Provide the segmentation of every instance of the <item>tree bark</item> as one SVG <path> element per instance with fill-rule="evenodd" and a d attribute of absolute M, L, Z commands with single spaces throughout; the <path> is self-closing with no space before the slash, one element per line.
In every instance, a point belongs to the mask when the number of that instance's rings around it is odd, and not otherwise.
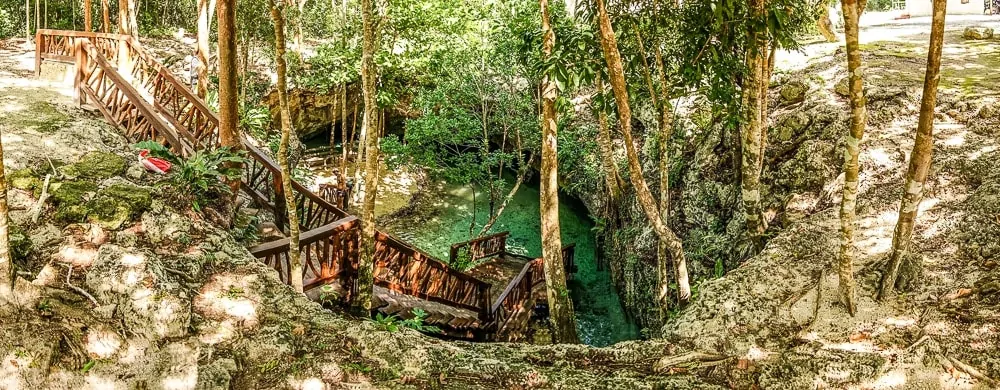
<path fill-rule="evenodd" d="M 295 49 L 300 61 L 304 60 L 303 59 L 303 30 L 304 8 L 307 0 L 298 0 L 297 4 L 298 6 L 298 16 L 296 20 L 297 29 L 295 39 Z"/>
<path fill-rule="evenodd" d="M 283 11 L 284 5 L 283 1 L 269 0 L 271 16 L 274 24 L 275 38 L 275 56 L 277 72 L 277 90 L 281 115 L 281 136 L 278 153 L 282 186 L 287 214 L 289 230 L 289 247 L 290 277 L 292 286 L 298 293 L 303 293 L 303 268 L 300 258 L 299 243 L 300 233 L 296 202 L 292 186 L 291 169 L 289 162 L 289 142 L 293 132 L 290 117 L 290 111 L 287 96 L 287 66 L 285 58 L 285 27 Z"/>
<path fill-rule="evenodd" d="M 209 39 L 210 35 L 210 7 L 209 0 L 198 0 L 197 41 L 197 47 L 196 54 L 198 63 L 196 68 L 197 76 L 197 88 L 196 92 L 199 97 L 203 99 L 207 96 L 208 86 L 208 59 L 210 56 Z"/>
<path fill-rule="evenodd" d="M 624 75 L 623 65 L 615 36 L 603 0 L 597 0 L 597 6 L 602 48 L 608 66 L 610 79 L 618 110 L 619 123 L 624 140 L 629 169 L 629 174 L 632 184 L 635 188 L 639 202 L 644 212 L 650 220 L 658 237 L 666 245 L 666 249 L 678 265 L 686 264 L 685 256 L 682 243 L 678 236 L 668 227 L 662 218 L 654 198 L 643 176 L 642 169 L 631 131 L 631 112 L 628 93 Z M 685 272 L 678 277 L 679 299 L 682 304 L 687 302 L 690 298 L 690 288 L 684 289 L 688 284 L 685 266 Z"/>
<path fill-rule="evenodd" d="M 767 45 L 763 32 L 751 29 L 746 57 L 747 81 L 743 91 L 745 104 L 743 108 L 746 120 L 741 132 L 741 149 L 742 153 L 741 164 L 741 192 L 748 233 L 757 251 L 763 248 L 763 235 L 767 228 L 767 222 L 763 214 L 760 196 L 760 181 L 763 165 L 764 141 L 767 135 L 763 119 L 767 117 L 766 96 L 768 62 L 766 56 Z M 750 0 L 750 6 L 755 17 L 763 17 L 765 10 L 764 0 Z"/>
<path fill-rule="evenodd" d="M 91 4 L 91 0 L 84 0 L 84 31 L 89 32 L 92 30 Z"/>
<path fill-rule="evenodd" d="M 30 45 L 32 41 L 31 27 L 30 8 L 30 0 L 25 0 L 25 35 L 26 40 L 25 43 L 26 45 Z"/>
<path fill-rule="evenodd" d="M 562 257 L 561 235 L 559 221 L 557 148 L 557 128 L 555 102 L 558 92 L 555 83 L 547 73 L 542 80 L 542 128 L 540 202 L 543 265 L 546 284 L 546 295 L 549 307 L 549 318 L 554 334 L 554 340 L 563 343 L 577 343 L 578 339 L 573 305 L 566 283 L 566 275 Z M 542 49 L 544 59 L 551 57 L 555 44 L 555 34 L 550 24 L 549 15 L 548 0 L 540 0 L 543 38 Z"/>
<path fill-rule="evenodd" d="M 110 32 L 110 19 L 109 0 L 101 0 L 102 14 L 102 32 L 106 33 Z"/>
<path fill-rule="evenodd" d="M 853 237 L 855 226 L 857 193 L 858 187 L 860 142 L 863 138 L 867 119 L 866 106 L 866 99 L 863 92 L 863 83 L 860 45 L 859 44 L 859 12 L 857 0 L 843 0 L 842 5 L 844 19 L 846 46 L 848 62 L 851 116 L 851 126 L 846 141 L 845 159 L 844 163 L 845 181 L 840 213 L 841 223 L 841 246 L 839 268 L 839 295 L 842 305 L 843 303 L 852 317 L 856 312 L 856 284 L 853 273 L 854 251 Z"/>
<path fill-rule="evenodd" d="M 235 0 L 218 0 L 216 6 L 218 36 L 219 88 L 219 136 L 220 146 L 236 149 L 242 149 L 242 143 L 238 127 L 239 120 L 238 113 L 237 60 L 235 14 Z M 235 204 L 240 184 L 239 179 L 228 182 L 231 189 L 232 199 L 231 204 Z"/>
<path fill-rule="evenodd" d="M 819 17 L 817 20 L 817 27 L 821 34 L 825 38 L 827 42 L 837 42 L 837 37 L 833 30 L 833 26 L 830 18 L 828 4 L 825 0 L 819 3 Z M 845 24 L 845 36 L 847 26 Z M 860 11 L 856 14 L 860 15 Z M 843 9 L 843 2 L 842 7 Z"/>
<path fill-rule="evenodd" d="M 923 188 L 930 168 L 933 146 L 933 125 L 937 90 L 940 79 L 940 59 L 942 51 L 946 9 L 946 0 L 934 0 L 931 32 L 922 100 L 915 143 L 912 151 L 893 239 L 893 248 L 890 260 L 884 272 L 878 299 L 884 299 L 894 294 L 899 277 L 899 267 L 909 254 L 913 229 L 918 207 L 923 195 Z"/>
<path fill-rule="evenodd" d="M 10 252 L 9 233 L 9 209 L 7 199 L 7 184 L 4 167 L 2 163 L 3 159 L 3 145 L 0 141 L 0 305 L 6 305 L 13 301 L 13 293 L 14 269 Z"/>
<path fill-rule="evenodd" d="M 617 206 L 619 202 L 624 184 L 614 159 L 612 139 L 609 127 L 607 115 L 602 106 L 598 111 L 598 133 L 597 142 L 601 159 L 601 164 L 605 171 L 604 174 L 605 182 L 612 204 Z M 605 89 L 603 81 L 599 76 L 597 82 L 597 87 L 600 93 L 604 94 Z"/>
<path fill-rule="evenodd" d="M 358 272 L 358 293 L 354 305 L 366 311 L 371 310 L 375 248 L 375 205 L 378 183 L 379 146 L 378 127 L 378 117 L 375 92 L 375 85 L 377 81 L 377 69 L 373 58 L 377 48 L 374 14 L 374 0 L 361 0 L 363 28 L 363 39 L 361 73 L 364 104 L 364 120 L 361 134 L 367 134 L 366 147 L 364 199 L 362 210 L 362 226 L 361 245 L 362 251 Z"/>

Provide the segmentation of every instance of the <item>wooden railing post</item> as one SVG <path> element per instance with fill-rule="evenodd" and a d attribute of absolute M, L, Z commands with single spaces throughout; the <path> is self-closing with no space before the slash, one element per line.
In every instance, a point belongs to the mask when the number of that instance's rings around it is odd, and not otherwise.
<path fill-rule="evenodd" d="M 481 309 L 479 315 L 480 321 L 483 327 L 493 319 L 492 307 L 492 303 L 490 300 L 490 284 L 486 283 L 480 283 L 478 301 Z"/>
<path fill-rule="evenodd" d="M 131 82 L 132 66 L 132 61 L 129 49 L 129 37 L 119 37 L 117 60 L 118 73 Z"/>
<path fill-rule="evenodd" d="M 42 56 L 44 52 L 45 42 L 44 37 L 40 30 L 36 32 L 35 43 L 35 76 L 38 77 L 40 76 L 42 60 Z"/>
<path fill-rule="evenodd" d="M 86 104 L 86 95 L 83 89 L 88 77 L 87 72 L 89 66 L 88 61 L 89 58 L 84 48 L 84 42 L 88 41 L 84 38 L 78 38 L 73 40 L 73 47 L 76 59 L 76 69 L 74 81 L 74 97 L 79 107 Z"/>

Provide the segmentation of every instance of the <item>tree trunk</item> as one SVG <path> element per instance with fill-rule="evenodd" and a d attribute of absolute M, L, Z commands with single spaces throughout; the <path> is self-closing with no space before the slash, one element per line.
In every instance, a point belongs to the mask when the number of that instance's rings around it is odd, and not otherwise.
<path fill-rule="evenodd" d="M 362 210 L 362 227 L 361 244 L 362 252 L 358 272 L 358 293 L 354 305 L 370 312 L 373 290 L 373 277 L 375 250 L 375 202 L 377 193 L 379 156 L 378 149 L 378 116 L 375 98 L 375 86 L 377 78 L 377 71 L 374 57 L 377 47 L 374 14 L 374 0 L 361 0 L 363 28 L 363 39 L 361 73 L 364 104 L 364 121 L 361 134 L 367 134 L 366 147 L 364 199 Z"/>
<path fill-rule="evenodd" d="M 554 340 L 563 343 L 577 343 L 578 339 L 573 306 L 566 283 L 566 275 L 562 257 L 561 235 L 559 221 L 557 147 L 557 128 L 555 102 L 558 92 L 555 83 L 547 73 L 542 80 L 542 129 L 540 197 L 540 203 L 543 264 L 546 286 L 546 295 L 549 307 L 549 319 L 554 332 Z M 540 0 L 543 38 L 542 50 L 544 59 L 551 57 L 555 44 L 555 34 L 550 24 L 549 17 L 548 0 Z"/>
<path fill-rule="evenodd" d="M 848 63 L 851 115 L 851 127 L 847 137 L 844 166 L 845 180 L 840 215 L 842 236 L 839 268 L 839 297 L 852 317 L 856 311 L 856 285 L 853 273 L 853 254 L 854 248 L 853 237 L 856 212 L 856 203 L 858 187 L 860 143 L 863 137 L 866 124 L 866 101 L 863 91 L 863 82 L 861 64 L 861 55 L 859 43 L 859 13 L 857 0 L 843 0 L 842 6 L 843 12 Z"/>
<path fill-rule="evenodd" d="M 300 0 L 297 2 L 298 8 L 297 27 L 295 39 L 295 46 L 296 52 L 299 58 L 299 62 L 303 60 L 303 30 L 304 8 L 307 0 Z"/>
<path fill-rule="evenodd" d="M 110 32 L 110 19 L 109 0 L 101 0 L 102 14 L 102 32 L 106 33 Z"/>
<path fill-rule="evenodd" d="M 84 0 L 84 31 L 89 32 L 92 30 L 91 4 L 91 0 Z"/>
<path fill-rule="evenodd" d="M 937 89 L 940 78 L 940 59 L 942 51 L 946 8 L 946 0 L 934 0 L 933 7 L 932 26 L 922 100 L 915 143 L 911 155 L 897 222 L 894 233 L 892 254 L 883 276 L 879 296 L 880 300 L 895 294 L 895 290 L 899 277 L 899 269 L 902 262 L 908 260 L 914 224 L 919 204 L 922 199 L 924 184 L 927 178 L 932 156 L 933 140 L 933 126 Z"/>
<path fill-rule="evenodd" d="M 129 0 L 118 0 L 118 21 L 119 29 L 118 33 L 125 35 L 131 35 L 130 29 L 128 6 L 129 8 Z"/>
<path fill-rule="evenodd" d="M 598 135 L 597 140 L 602 166 L 605 170 L 604 174 L 605 182 L 612 204 L 617 206 L 621 196 L 622 189 L 624 186 L 623 180 L 620 175 L 614 157 L 612 139 L 609 127 L 607 115 L 602 106 L 598 111 Z M 603 94 L 605 90 L 602 78 L 597 78 L 597 88 Z"/>
<path fill-rule="evenodd" d="M 341 141 L 342 147 L 339 174 L 337 178 L 339 187 L 342 190 L 346 189 L 346 178 L 347 160 L 351 144 L 351 141 L 348 134 L 347 107 L 347 101 L 346 82 L 341 88 Z"/>
<path fill-rule="evenodd" d="M 242 143 L 238 127 L 239 120 L 237 96 L 238 92 L 236 72 L 237 68 L 235 0 L 218 0 L 217 5 L 218 53 L 219 101 L 219 136 L 220 146 L 241 149 Z M 229 181 L 232 195 L 231 204 L 235 205 L 237 195 L 239 190 L 240 179 Z"/>
<path fill-rule="evenodd" d="M 7 185 L 3 163 L 3 145 L 0 141 L 0 305 L 5 305 L 13 301 L 13 293 L 14 269 L 10 252 L 9 233 L 9 210 L 7 200 Z"/>
<path fill-rule="evenodd" d="M 505 197 L 495 212 L 491 212 L 491 216 L 487 222 L 480 231 L 478 235 L 480 237 L 487 233 L 497 221 L 504 211 L 507 206 L 519 189 L 526 177 L 529 169 L 534 160 L 534 154 L 528 160 L 527 164 L 523 164 L 520 169 L 514 185 Z"/>
<path fill-rule="evenodd" d="M 651 192 L 643 176 L 642 169 L 631 131 L 631 113 L 621 57 L 617 46 L 617 42 L 603 0 L 597 0 L 597 6 L 602 48 L 608 66 L 610 80 L 615 97 L 621 130 L 624 140 L 629 169 L 629 174 L 632 184 L 635 188 L 639 202 L 644 212 L 650 220 L 660 240 L 666 245 L 666 249 L 677 265 L 686 264 L 682 243 L 675 233 L 669 228 L 661 217 L 661 213 Z M 678 279 L 679 299 L 682 303 L 686 303 L 691 295 L 687 280 L 686 267 Z"/>
<path fill-rule="evenodd" d="M 827 42 L 837 42 L 837 37 L 833 30 L 833 25 L 829 13 L 828 3 L 822 0 L 819 4 L 819 17 L 817 20 L 817 27 L 821 34 L 825 38 Z M 847 27 L 845 23 L 845 36 L 847 33 Z M 860 11 L 856 14 L 860 15 Z M 845 12 L 845 18 L 847 17 Z M 842 7 L 844 6 L 842 2 Z"/>
<path fill-rule="evenodd" d="M 25 34 L 26 39 L 25 44 L 30 45 L 32 41 L 31 27 L 30 8 L 30 0 L 25 0 L 25 17 L 26 15 L 25 24 Z"/>
<path fill-rule="evenodd" d="M 207 95 L 208 87 L 208 59 L 210 56 L 209 39 L 210 35 L 210 11 L 209 0 L 198 0 L 197 41 L 197 47 L 196 51 L 197 61 L 197 66 L 196 70 L 197 76 L 197 88 L 196 93 L 200 98 L 205 99 Z"/>
<path fill-rule="evenodd" d="M 277 79 L 277 90 L 281 115 L 281 137 L 279 145 L 278 155 L 283 193 L 287 214 L 289 230 L 289 247 L 290 277 L 292 286 L 298 293 L 303 293 L 303 268 L 300 260 L 299 241 L 300 233 L 296 202 L 292 186 L 291 173 L 291 168 L 289 164 L 289 141 L 292 136 L 292 129 L 287 94 L 287 67 L 285 59 L 285 39 L 284 30 L 285 26 L 283 11 L 284 5 L 283 1 L 269 0 L 271 16 L 274 24 L 275 38 L 275 55 Z"/>
<path fill-rule="evenodd" d="M 748 71 L 747 82 L 743 90 L 745 104 L 743 108 L 746 120 L 742 127 L 741 142 L 742 157 L 741 162 L 741 192 L 748 233 L 757 251 L 763 248 L 763 234 L 768 226 L 763 214 L 760 196 L 760 179 L 762 171 L 765 136 L 764 119 L 767 115 L 767 107 L 763 106 L 766 96 L 767 75 L 766 41 L 763 33 L 752 29 L 747 50 L 746 67 Z M 763 16 L 765 7 L 764 0 L 750 0 L 750 7 L 756 18 Z"/>

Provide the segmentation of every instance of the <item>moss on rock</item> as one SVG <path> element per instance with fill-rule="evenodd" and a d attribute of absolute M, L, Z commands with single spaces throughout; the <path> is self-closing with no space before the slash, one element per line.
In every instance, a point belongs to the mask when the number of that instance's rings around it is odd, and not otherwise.
<path fill-rule="evenodd" d="M 32 242 L 27 234 L 19 227 L 14 225 L 10 225 L 9 236 L 10 247 L 12 258 L 16 261 L 25 259 L 30 255 L 32 248 Z"/>
<path fill-rule="evenodd" d="M 56 204 L 60 207 L 78 205 L 85 203 L 90 196 L 97 191 L 97 184 L 85 181 L 65 181 L 50 184 L 49 192 Z"/>
<path fill-rule="evenodd" d="M 124 174 L 126 167 L 126 163 L 124 158 L 113 153 L 93 151 L 82 156 L 78 162 L 60 168 L 60 172 L 65 176 L 71 178 L 83 178 L 88 179 L 101 180 Z"/>
<path fill-rule="evenodd" d="M 149 208 L 152 202 L 151 193 L 148 189 L 128 184 L 116 184 L 99 191 L 96 197 L 88 206 L 90 210 L 87 214 L 88 221 L 108 229 L 115 230 L 119 228 L 126 222 L 134 218 Z"/>
<path fill-rule="evenodd" d="M 8 174 L 7 177 L 8 182 L 12 187 L 32 192 L 39 191 L 43 183 L 41 179 L 35 173 L 32 169 L 28 168 L 17 170 Z"/>

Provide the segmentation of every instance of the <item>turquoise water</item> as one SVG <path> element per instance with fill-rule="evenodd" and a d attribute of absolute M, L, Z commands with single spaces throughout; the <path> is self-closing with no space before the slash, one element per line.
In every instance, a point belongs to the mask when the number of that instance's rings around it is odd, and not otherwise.
<path fill-rule="evenodd" d="M 560 204 L 560 226 L 563 246 L 576 243 L 576 261 L 579 271 L 569 285 L 574 301 L 581 341 L 592 346 L 605 346 L 621 341 L 639 338 L 638 328 L 626 316 L 607 270 L 598 270 L 593 225 L 584 207 L 576 202 L 562 200 Z M 477 233 L 486 222 L 489 210 L 488 196 L 479 189 L 475 194 L 476 202 L 473 208 L 473 190 L 468 186 L 446 184 L 442 195 L 427 200 L 432 206 L 419 208 L 425 210 L 394 220 L 388 227 L 391 232 L 415 244 L 420 248 L 442 259 L 447 259 L 450 246 L 454 243 L 465 241 L 470 238 L 469 227 L 475 212 L 475 226 L 473 234 Z M 525 184 L 520 189 L 492 229 L 492 232 L 511 231 L 507 246 L 510 252 L 536 257 L 541 256 L 539 193 L 538 187 Z"/>

